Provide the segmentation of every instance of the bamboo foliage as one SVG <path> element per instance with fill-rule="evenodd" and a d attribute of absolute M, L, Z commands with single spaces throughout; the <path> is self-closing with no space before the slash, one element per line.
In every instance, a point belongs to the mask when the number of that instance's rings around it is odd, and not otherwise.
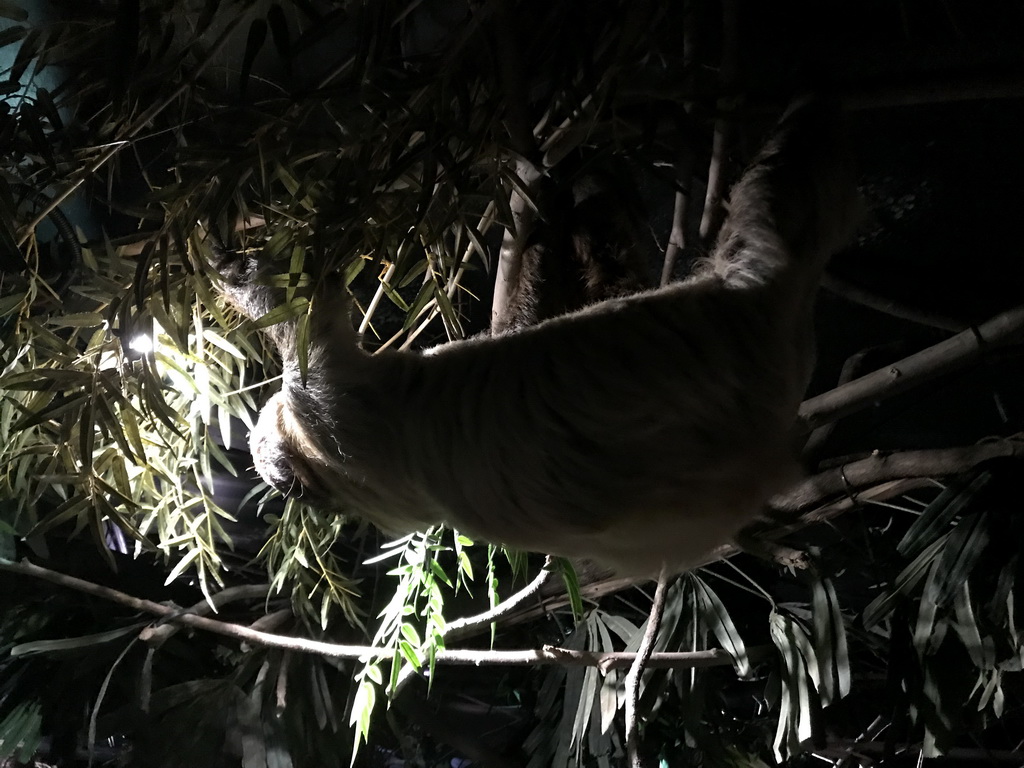
<path fill-rule="evenodd" d="M 302 621 L 288 630 L 329 638 L 350 632 L 384 651 L 385 659 L 351 663 L 232 646 L 225 680 L 193 680 L 159 689 L 151 700 L 181 715 L 197 701 L 229 712 L 255 736 L 245 743 L 244 765 L 336 765 L 350 759 L 338 736 L 356 752 L 372 745 L 387 699 L 418 673 L 434 685 L 458 596 L 497 608 L 531 561 L 441 529 L 412 534 L 372 551 L 343 516 L 280 500 L 252 477 L 244 443 L 254 415 L 281 371 L 257 330 L 289 316 L 304 320 L 309 303 L 295 292 L 336 271 L 352 289 L 368 348 L 406 348 L 476 332 L 474 306 L 493 282 L 500 238 L 540 209 L 535 181 L 557 175 L 561 163 L 624 157 L 679 196 L 689 195 L 697 151 L 691 144 L 718 97 L 715 52 L 694 59 L 679 41 L 716 26 L 703 4 L 616 0 L 599 12 L 578 3 L 537 3 L 515 38 L 498 2 L 470 3 L 432 28 L 428 3 L 303 0 L 155 0 L 69 3 L 62 17 L 34 17 L 14 0 L 0 0 L 3 108 L 0 112 L 0 555 L 7 557 L 16 537 L 42 553 L 49 539 L 89 536 L 112 565 L 117 551 L 165 557 L 167 582 L 198 583 L 212 605 L 217 589 L 253 574 L 231 549 L 240 511 L 254 506 L 267 524 L 259 559 L 274 598 Z M 1019 556 L 1002 545 L 1020 539 L 1016 524 L 986 495 L 994 474 L 983 470 L 950 483 L 936 498 L 894 512 L 907 534 L 893 552 L 809 558 L 821 570 L 784 586 L 799 597 L 782 603 L 758 574 L 734 578 L 727 565 L 684 576 L 670 587 L 655 651 L 724 649 L 732 669 L 659 668 L 646 671 L 639 706 L 652 756 L 734 764 L 788 759 L 819 738 L 825 708 L 857 694 L 856 665 L 875 666 L 887 655 L 914 661 L 891 678 L 906 695 L 887 703 L 908 711 L 924 755 L 940 754 L 964 722 L 989 722 L 1013 708 L 1013 678 L 1024 658 L 1014 613 Z M 593 667 L 553 668 L 527 690 L 537 723 L 523 745 L 531 765 L 617 765 L 625 749 L 616 722 L 625 697 L 623 671 Z M 640 644 L 647 601 L 591 602 L 571 566 L 555 563 L 568 590 L 569 610 L 537 609 L 551 625 L 522 635 L 572 650 L 633 652 Z M 241 321 L 217 299 L 210 244 L 216 240 L 265 261 L 290 300 L 255 322 Z M 0 662 L 0 747 L 27 759 L 44 721 L 37 698 L 9 699 L 10 668 Z M 101 684 L 152 663 L 156 648 L 134 668 L 135 624 L 23 642 L 30 650 L 61 650 L 123 641 Z M 877 558 L 892 570 L 873 577 L 855 616 L 840 579 Z M 740 723 L 716 693 L 727 684 L 757 686 L 758 710 Z M 247 472 L 252 489 L 242 504 L 225 507 L 218 483 Z M 90 689 L 82 707 L 93 721 L 101 706 Z M 22 633 L 21 614 L 0 622 L 7 633 Z M 957 688 L 951 670 L 969 672 L 968 689 Z M 752 599 L 757 608 L 733 609 L 735 595 Z M 488 619 L 492 647 L 503 638 Z M 246 619 L 264 621 L 260 605 Z"/>
<path fill-rule="evenodd" d="M 190 564 L 203 582 L 219 582 L 222 566 L 217 546 L 230 542 L 221 522 L 232 517 L 212 499 L 214 466 L 237 473 L 219 444 L 231 418 L 250 423 L 251 398 L 221 396 L 244 378 L 246 354 L 201 320 L 204 312 L 180 275 L 165 286 L 179 301 L 166 305 L 151 297 L 118 336 L 110 331 L 124 302 L 81 292 L 75 296 L 79 311 L 45 317 L 33 310 L 32 285 L 6 315 L 4 370 L 0 383 L 0 439 L 3 445 L 2 494 L 13 503 L 13 525 L 28 536 L 41 535 L 60 525 L 72 525 L 75 532 L 88 531 L 102 543 L 113 524 L 133 540 L 136 551 L 154 547 L 179 562 L 170 579 Z M 124 284 L 136 267 L 112 251 L 84 253 L 85 266 L 113 284 Z"/>
<path fill-rule="evenodd" d="M 465 335 L 463 280 L 491 262 L 490 228 L 511 225 L 510 194 L 533 195 L 513 171 L 505 124 L 517 110 L 538 113 L 537 146 L 575 128 L 598 131 L 595 95 L 612 93 L 607 66 L 581 73 L 569 59 L 555 61 L 569 76 L 544 80 L 536 104 L 509 104 L 496 71 L 480 68 L 479 42 L 491 23 L 487 13 L 460 18 L 446 44 L 421 57 L 396 57 L 394 46 L 404 46 L 401 18 L 416 6 L 152 0 L 40 22 L 17 12 L 0 43 L 18 48 L 7 77 L 25 85 L 16 110 L 2 117 L 11 141 L 0 182 L 0 241 L 25 244 L 29 270 L 7 280 L 1 300 L 5 343 L 0 433 L 5 451 L 4 494 L 15 500 L 17 531 L 40 535 L 67 523 L 105 542 L 113 526 L 132 540 L 135 550 L 154 549 L 175 560 L 171 577 L 194 572 L 207 589 L 223 579 L 218 544 L 231 543 L 225 525 L 234 513 L 217 505 L 213 474 L 238 470 L 226 452 L 240 444 L 262 395 L 257 383 L 275 374 L 272 356 L 220 306 L 210 286 L 207 232 L 278 266 L 290 284 L 338 268 L 356 288 L 367 338 L 384 346 L 413 344 L 435 317 L 447 339 Z M 346 597 L 353 589 L 328 554 L 338 525 L 317 517 L 319 533 L 306 535 L 312 518 L 290 507 L 265 553 L 280 588 L 311 568 L 300 610 L 322 625 L 333 603 L 354 620 L 357 614 Z M 58 291 L 34 233 L 84 192 L 106 218 L 133 220 L 135 232 L 88 242 L 70 285 Z M 619 30 L 620 46 L 604 46 L 594 55 L 627 64 L 642 48 L 637 28 Z M 554 55 L 548 38 L 530 42 L 543 58 Z M 339 47 L 329 54 L 318 45 L 330 33 Z M 132 351 L 136 338 L 148 338 L 152 351 Z M 314 587 L 329 574 L 330 589 Z M 125 179 L 138 194 L 124 194 Z"/>

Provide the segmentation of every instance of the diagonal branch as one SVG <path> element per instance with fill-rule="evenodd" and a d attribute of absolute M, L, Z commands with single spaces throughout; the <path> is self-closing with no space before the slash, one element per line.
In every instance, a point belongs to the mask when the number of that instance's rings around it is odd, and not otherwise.
<path fill-rule="evenodd" d="M 1024 340 L 1024 305 L 998 315 L 982 324 L 905 358 L 885 368 L 866 375 L 805 401 L 799 411 L 807 427 L 813 428 L 862 410 L 881 400 L 903 392 L 922 383 L 958 370 L 979 359 L 990 350 Z"/>
<path fill-rule="evenodd" d="M 948 476 L 962 472 L 984 461 L 996 458 L 1024 458 L 1024 440 L 1015 439 L 989 441 L 966 447 L 900 452 L 886 455 L 881 453 L 822 472 L 799 483 L 792 489 L 770 501 L 771 510 L 788 514 L 802 514 L 823 501 L 838 496 L 848 496 L 855 500 L 860 490 L 881 483 L 906 479 Z"/>

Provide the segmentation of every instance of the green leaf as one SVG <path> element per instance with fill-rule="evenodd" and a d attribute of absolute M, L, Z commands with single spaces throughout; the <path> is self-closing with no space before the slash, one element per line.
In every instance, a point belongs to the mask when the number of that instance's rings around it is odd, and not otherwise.
<path fill-rule="evenodd" d="M 4 317 L 22 308 L 27 297 L 25 293 L 15 293 L 7 296 L 0 297 L 0 318 Z"/>
<path fill-rule="evenodd" d="M 965 516 L 950 534 L 940 556 L 936 581 L 936 602 L 940 605 L 946 605 L 955 593 L 966 582 L 989 542 L 989 522 L 991 518 L 988 509 L 978 513 Z"/>
<path fill-rule="evenodd" d="M 352 712 L 349 723 L 355 725 L 353 751 L 353 764 L 361 743 L 367 740 L 372 713 L 376 702 L 376 686 L 368 680 L 363 680 L 359 685 L 353 703 Z"/>
<path fill-rule="evenodd" d="M 209 328 L 203 328 L 203 338 L 210 343 L 223 350 L 236 359 L 245 362 L 248 358 L 239 348 L 225 339 L 215 331 Z"/>
<path fill-rule="evenodd" d="M 909 595 L 920 581 L 927 573 L 933 561 L 938 555 L 950 534 L 945 534 L 933 542 L 912 561 L 897 577 L 893 586 L 870 603 L 864 610 L 862 620 L 865 628 L 870 628 L 888 616 L 894 609 L 897 602 Z"/>
<path fill-rule="evenodd" d="M 408 642 L 403 640 L 398 642 L 398 647 L 401 654 L 413 669 L 417 670 L 422 666 L 422 661 L 416 649 Z"/>
<path fill-rule="evenodd" d="M 418 633 L 415 627 L 404 622 L 401 627 L 401 633 L 412 646 L 419 648 L 422 644 Z"/>
<path fill-rule="evenodd" d="M 813 732 L 810 687 L 808 679 L 808 669 L 805 665 L 798 633 L 802 635 L 802 631 L 795 627 L 793 620 L 773 610 L 770 619 L 770 635 L 782 659 L 784 672 L 781 676 L 781 700 L 779 720 L 773 745 L 776 759 L 781 761 L 798 750 L 803 742 L 811 738 Z"/>
<path fill-rule="evenodd" d="M 252 321 L 253 327 L 259 329 L 267 328 L 280 323 L 300 317 L 308 313 L 309 307 L 309 300 L 304 297 L 297 296 L 288 303 L 275 307 L 260 317 Z"/>
<path fill-rule="evenodd" d="M 574 618 L 578 621 L 582 618 L 584 613 L 582 595 L 580 584 L 574 567 L 568 559 L 559 557 L 554 559 L 555 564 L 562 576 L 567 592 L 569 602 Z"/>
<path fill-rule="evenodd" d="M 823 705 L 827 705 L 847 695 L 850 689 L 850 664 L 845 625 L 833 584 L 829 579 L 816 578 L 812 584 L 812 613 L 814 646 L 817 652 L 821 685 L 819 689 Z"/>
<path fill-rule="evenodd" d="M 984 471 L 970 478 L 955 480 L 931 502 L 909 528 L 897 547 L 898 552 L 905 556 L 911 556 L 927 546 L 939 535 L 944 532 L 947 527 L 973 500 L 991 481 L 991 472 Z"/>
<path fill-rule="evenodd" d="M 977 623 L 971 601 L 969 584 L 965 581 L 955 593 L 954 602 L 956 621 L 954 628 L 976 667 L 981 670 L 995 670 L 996 660 L 995 649 L 991 638 L 987 637 L 983 638 Z"/>
<path fill-rule="evenodd" d="M 713 590 L 699 577 L 691 575 L 692 582 L 699 601 L 702 619 L 717 638 L 723 649 L 729 653 L 740 677 L 750 676 L 751 668 L 743 640 L 724 605 Z"/>
<path fill-rule="evenodd" d="M 29 764 L 42 739 L 41 727 L 42 723 L 41 704 L 34 700 L 16 702 L 0 723 L 0 761 L 6 762 L 13 757 L 15 762 Z"/>
<path fill-rule="evenodd" d="M 82 312 L 52 316 L 47 320 L 48 324 L 58 327 L 81 328 L 91 328 L 101 326 L 106 322 L 101 314 L 93 312 Z"/>
<path fill-rule="evenodd" d="M 935 622 L 938 607 L 935 598 L 937 592 L 936 583 L 940 560 L 936 558 L 929 569 L 928 577 L 919 602 L 917 619 L 914 630 L 913 643 L 918 652 L 922 657 L 935 648 L 929 648 L 930 642 L 934 634 Z"/>
<path fill-rule="evenodd" d="M 131 625 L 113 630 L 76 637 L 53 640 L 47 640 L 35 641 L 16 645 L 10 649 L 10 656 L 26 656 L 43 653 L 74 650 L 90 647 L 113 641 L 124 636 L 137 633 L 142 627 L 146 626 L 149 622 L 139 622 Z"/>

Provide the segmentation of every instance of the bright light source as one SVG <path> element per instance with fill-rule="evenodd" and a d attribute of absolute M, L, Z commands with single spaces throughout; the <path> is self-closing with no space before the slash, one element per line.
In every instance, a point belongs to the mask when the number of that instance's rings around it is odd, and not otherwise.
<path fill-rule="evenodd" d="M 154 344 L 153 337 L 148 334 L 138 334 L 131 339 L 128 346 L 131 350 L 140 354 L 146 354 L 151 353 L 154 349 Z"/>

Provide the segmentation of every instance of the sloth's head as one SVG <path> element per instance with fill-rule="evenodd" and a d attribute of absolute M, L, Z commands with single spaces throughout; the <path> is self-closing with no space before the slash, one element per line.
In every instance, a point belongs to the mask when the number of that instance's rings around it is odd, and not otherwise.
<path fill-rule="evenodd" d="M 326 491 L 317 479 L 318 474 L 303 453 L 305 442 L 302 431 L 291 416 L 286 395 L 283 391 L 274 394 L 261 411 L 257 422 L 250 435 L 250 449 L 256 471 L 266 482 L 286 496 L 298 498 L 311 503 L 324 502 L 327 497 Z"/>

